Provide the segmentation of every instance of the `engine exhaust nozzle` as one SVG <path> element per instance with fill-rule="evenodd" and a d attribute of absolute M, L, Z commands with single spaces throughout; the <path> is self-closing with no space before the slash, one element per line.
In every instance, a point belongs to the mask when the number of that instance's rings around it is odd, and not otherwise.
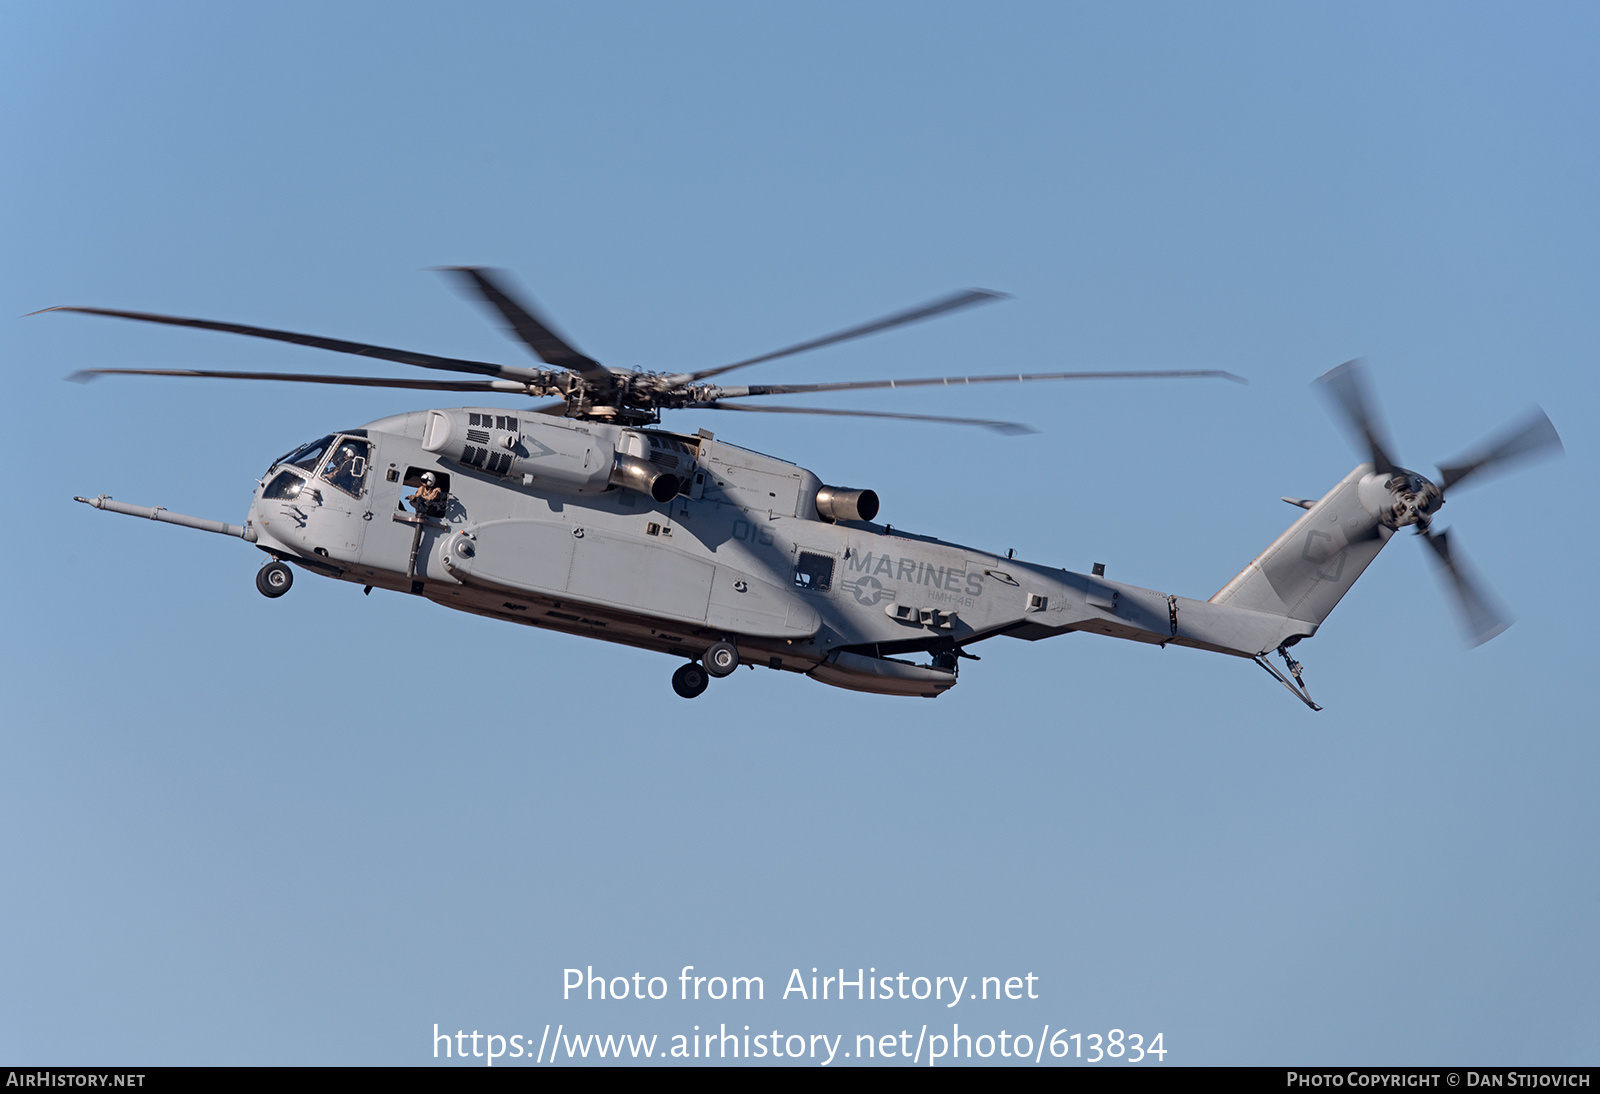
<path fill-rule="evenodd" d="M 611 484 L 646 494 L 659 503 L 668 502 L 680 492 L 683 483 L 677 475 L 662 470 L 645 460 L 619 453 L 615 458 L 614 464 L 609 480 Z"/>
<path fill-rule="evenodd" d="M 879 497 L 872 489 L 853 489 L 828 486 L 822 486 L 818 491 L 815 504 L 820 517 L 826 521 L 835 522 L 840 520 L 861 521 L 872 521 L 879 512 Z"/>

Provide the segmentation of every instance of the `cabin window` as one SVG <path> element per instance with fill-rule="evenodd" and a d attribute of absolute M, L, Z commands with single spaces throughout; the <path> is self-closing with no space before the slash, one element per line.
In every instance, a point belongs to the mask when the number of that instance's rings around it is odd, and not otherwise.
<path fill-rule="evenodd" d="M 795 587 L 817 591 L 825 591 L 831 588 L 835 560 L 831 557 L 802 551 L 798 557 L 795 572 L 794 581 Z"/>
<path fill-rule="evenodd" d="M 340 439 L 323 472 L 323 478 L 340 491 L 357 498 L 362 497 L 370 450 L 369 442 L 357 438 L 345 437 Z"/>

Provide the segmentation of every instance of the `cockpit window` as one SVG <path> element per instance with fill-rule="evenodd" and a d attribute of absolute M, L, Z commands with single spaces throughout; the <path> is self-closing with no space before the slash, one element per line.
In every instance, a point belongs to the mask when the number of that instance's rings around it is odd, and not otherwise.
<path fill-rule="evenodd" d="M 370 449 L 368 441 L 350 437 L 342 437 L 336 446 L 323 471 L 323 478 L 336 488 L 358 499 L 362 494 Z"/>
<path fill-rule="evenodd" d="M 323 455 L 334 441 L 333 435 L 329 435 L 303 446 L 285 458 L 282 462 L 314 472 Z"/>
<path fill-rule="evenodd" d="M 294 500 L 299 496 L 305 485 L 305 479 L 296 473 L 285 470 L 276 475 L 267 486 L 263 494 L 263 499 L 273 499 Z"/>

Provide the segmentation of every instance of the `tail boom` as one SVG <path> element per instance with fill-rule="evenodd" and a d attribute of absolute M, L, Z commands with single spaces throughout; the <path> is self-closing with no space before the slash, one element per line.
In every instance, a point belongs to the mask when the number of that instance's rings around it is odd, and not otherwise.
<path fill-rule="evenodd" d="M 1014 637 L 1032 640 L 1078 631 L 1155 644 L 1170 644 L 1255 659 L 1311 636 L 1395 532 L 1380 519 L 1378 502 L 1391 496 L 1368 464 L 1357 467 L 1313 505 L 1295 523 L 1208 601 L 1194 600 L 1108 580 L 1101 575 L 1037 572 L 1030 576 L 1042 594 L 1048 582 L 1050 595 L 1033 598 L 1044 607 L 1005 631 Z"/>

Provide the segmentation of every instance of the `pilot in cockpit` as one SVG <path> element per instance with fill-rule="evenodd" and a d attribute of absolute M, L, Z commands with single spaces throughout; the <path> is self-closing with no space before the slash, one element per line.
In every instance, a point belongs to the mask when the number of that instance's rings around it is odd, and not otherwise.
<path fill-rule="evenodd" d="M 444 491 L 437 483 L 436 476 L 431 472 L 425 472 L 421 477 L 421 486 L 406 500 L 413 506 L 417 513 L 424 516 L 435 515 L 444 509 Z"/>

